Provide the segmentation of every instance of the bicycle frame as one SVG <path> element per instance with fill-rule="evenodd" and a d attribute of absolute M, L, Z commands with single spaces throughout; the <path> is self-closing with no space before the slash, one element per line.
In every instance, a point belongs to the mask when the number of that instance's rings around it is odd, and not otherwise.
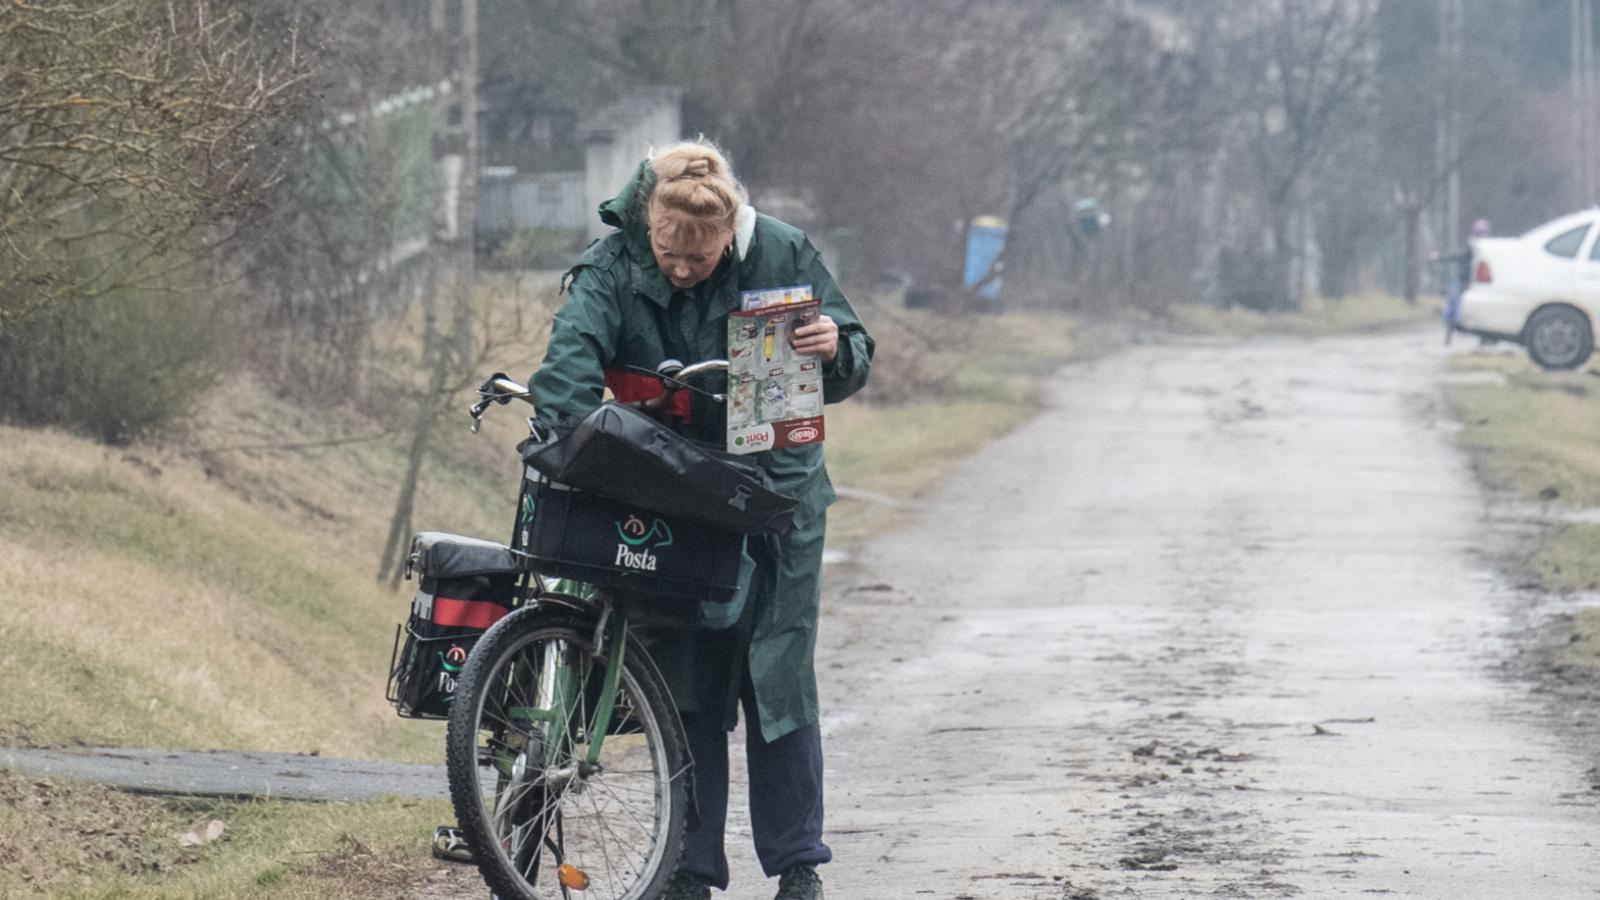
<path fill-rule="evenodd" d="M 511 724 L 538 731 L 543 743 L 543 764 L 547 769 L 556 767 L 560 760 L 572 758 L 577 732 L 572 728 L 574 714 L 583 707 L 585 681 L 582 663 L 569 658 L 570 648 L 563 646 L 540 661 L 542 669 L 538 677 L 539 693 L 533 706 L 511 706 L 505 711 Z M 588 722 L 579 723 L 587 743 L 583 756 L 583 765 L 594 766 L 600 760 L 605 740 L 613 723 L 620 679 L 627 648 L 628 626 L 626 615 L 603 599 L 592 654 L 595 659 L 606 653 L 606 666 L 599 688 L 598 698 Z M 507 754 L 495 760 L 497 770 L 510 779 L 519 776 L 514 770 L 516 761 Z"/>

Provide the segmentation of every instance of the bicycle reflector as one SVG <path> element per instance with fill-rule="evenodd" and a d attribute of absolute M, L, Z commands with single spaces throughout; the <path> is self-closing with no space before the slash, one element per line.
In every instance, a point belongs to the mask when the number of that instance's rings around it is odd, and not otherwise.
<path fill-rule="evenodd" d="M 582 870 L 570 864 L 563 863 L 558 868 L 558 880 L 563 887 L 573 890 L 586 890 L 590 885 L 590 879 Z"/>

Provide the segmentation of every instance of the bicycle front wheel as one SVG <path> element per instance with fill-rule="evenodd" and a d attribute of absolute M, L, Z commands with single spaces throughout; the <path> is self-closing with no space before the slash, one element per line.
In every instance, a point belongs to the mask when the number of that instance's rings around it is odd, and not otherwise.
<path fill-rule="evenodd" d="M 484 880 L 502 900 L 551 900 L 576 896 L 606 900 L 641 900 L 658 896 L 678 862 L 686 816 L 688 755 L 682 726 L 659 674 L 636 642 L 629 641 L 617 679 L 614 710 L 608 722 L 598 722 L 595 709 L 603 695 L 611 646 L 595 654 L 593 623 L 531 609 L 508 616 L 483 636 L 461 673 L 447 734 L 448 775 L 455 811 Z"/>

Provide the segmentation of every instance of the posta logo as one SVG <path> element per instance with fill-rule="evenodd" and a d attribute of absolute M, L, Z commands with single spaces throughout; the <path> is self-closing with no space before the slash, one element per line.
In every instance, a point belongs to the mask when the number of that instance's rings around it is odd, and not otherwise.
<path fill-rule="evenodd" d="M 651 550 L 672 546 L 673 540 L 671 529 L 662 519 L 656 517 L 648 527 L 642 518 L 631 514 L 626 520 L 615 523 L 622 542 L 617 545 L 617 551 L 613 566 L 653 572 L 657 570 L 658 560 Z M 643 546 L 653 539 L 655 543 L 649 546 Z"/>
<path fill-rule="evenodd" d="M 460 645 L 453 645 L 444 651 L 436 651 L 441 665 L 434 691 L 441 696 L 441 701 L 447 704 L 453 702 L 457 684 L 457 677 L 468 656 L 468 650 Z"/>
<path fill-rule="evenodd" d="M 619 538 L 626 544 L 636 547 L 654 539 L 656 548 L 671 546 L 673 542 L 673 536 L 670 528 L 661 518 L 655 518 L 651 524 L 647 526 L 642 518 L 636 515 L 630 515 L 626 520 L 616 523 Z"/>
<path fill-rule="evenodd" d="M 790 431 L 787 436 L 789 441 L 796 444 L 807 443 L 814 441 L 818 438 L 819 434 L 818 430 L 814 427 L 808 426 L 803 426 Z"/>

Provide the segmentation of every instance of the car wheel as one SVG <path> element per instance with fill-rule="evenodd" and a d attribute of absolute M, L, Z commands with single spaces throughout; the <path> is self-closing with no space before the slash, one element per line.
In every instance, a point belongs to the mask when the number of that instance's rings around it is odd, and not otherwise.
<path fill-rule="evenodd" d="M 1590 356 L 1595 343 L 1587 315 L 1570 306 L 1548 306 L 1537 311 L 1530 317 L 1524 332 L 1524 342 L 1533 360 L 1544 369 L 1572 369 L 1584 363 Z"/>

